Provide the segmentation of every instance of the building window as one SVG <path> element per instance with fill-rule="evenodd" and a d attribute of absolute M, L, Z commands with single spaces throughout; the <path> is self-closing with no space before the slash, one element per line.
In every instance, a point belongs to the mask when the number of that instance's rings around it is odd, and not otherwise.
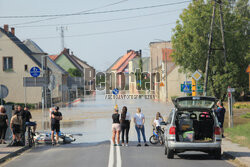
<path fill-rule="evenodd" d="M 12 71 L 13 69 L 13 58 L 11 57 L 3 57 L 3 71 Z"/>
<path fill-rule="evenodd" d="M 28 65 L 26 63 L 24 66 L 24 70 L 27 71 L 28 71 Z"/>

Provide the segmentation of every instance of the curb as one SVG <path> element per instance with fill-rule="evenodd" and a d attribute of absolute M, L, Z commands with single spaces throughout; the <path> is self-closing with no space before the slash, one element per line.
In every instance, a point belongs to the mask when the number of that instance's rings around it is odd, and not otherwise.
<path fill-rule="evenodd" d="M 228 153 L 223 151 L 223 152 L 222 156 L 226 158 L 228 160 L 236 160 L 238 164 L 244 167 L 248 167 L 248 164 L 245 163 L 240 160 L 240 158 L 238 158 L 232 154 Z"/>
<path fill-rule="evenodd" d="M 4 157 L 0 159 L 0 164 L 4 163 L 5 161 L 9 159 L 17 156 L 23 152 L 29 149 L 31 147 L 27 146 L 25 146 L 21 148 L 16 151 L 11 153 Z"/>

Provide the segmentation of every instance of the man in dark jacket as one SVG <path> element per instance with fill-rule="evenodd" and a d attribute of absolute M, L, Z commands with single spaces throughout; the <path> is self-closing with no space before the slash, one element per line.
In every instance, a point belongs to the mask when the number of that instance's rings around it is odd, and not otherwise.
<path fill-rule="evenodd" d="M 220 127 L 222 131 L 222 136 L 224 139 L 224 128 L 223 128 L 225 113 L 226 111 L 224 107 L 223 108 L 223 103 L 220 101 L 218 101 L 217 104 L 218 107 L 216 111 L 215 110 L 216 114 L 216 115 L 218 119 L 220 126 Z"/>
<path fill-rule="evenodd" d="M 60 128 L 60 120 L 62 120 L 62 115 L 60 111 L 59 113 L 59 107 L 55 107 L 54 109 L 55 110 L 51 112 L 51 135 L 52 145 L 54 145 L 55 144 L 54 139 L 54 131 L 56 131 L 56 143 L 58 143 Z"/>

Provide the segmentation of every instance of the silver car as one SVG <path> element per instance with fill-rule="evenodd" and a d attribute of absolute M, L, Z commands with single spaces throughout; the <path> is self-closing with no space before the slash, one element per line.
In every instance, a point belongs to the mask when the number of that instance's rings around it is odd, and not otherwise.
<path fill-rule="evenodd" d="M 202 151 L 214 156 L 217 160 L 221 158 L 221 143 L 222 139 L 220 126 L 214 111 L 215 104 L 217 99 L 213 97 L 205 97 L 187 96 L 185 97 L 180 97 L 173 100 L 175 107 L 171 112 L 166 123 L 166 127 L 164 135 L 165 139 L 165 155 L 170 159 L 174 158 L 174 154 L 181 153 L 187 151 Z"/>

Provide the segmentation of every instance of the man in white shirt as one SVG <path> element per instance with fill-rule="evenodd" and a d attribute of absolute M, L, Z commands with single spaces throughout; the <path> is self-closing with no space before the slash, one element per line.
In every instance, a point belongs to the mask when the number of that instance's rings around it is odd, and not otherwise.
<path fill-rule="evenodd" d="M 136 146 L 141 146 L 140 130 L 142 134 L 142 135 L 145 145 L 145 146 L 149 146 L 148 145 L 146 141 L 145 132 L 144 125 L 145 121 L 145 117 L 144 114 L 141 113 L 141 108 L 137 108 L 137 112 L 134 116 L 135 130 L 136 128 L 138 140 L 138 145 Z"/>

